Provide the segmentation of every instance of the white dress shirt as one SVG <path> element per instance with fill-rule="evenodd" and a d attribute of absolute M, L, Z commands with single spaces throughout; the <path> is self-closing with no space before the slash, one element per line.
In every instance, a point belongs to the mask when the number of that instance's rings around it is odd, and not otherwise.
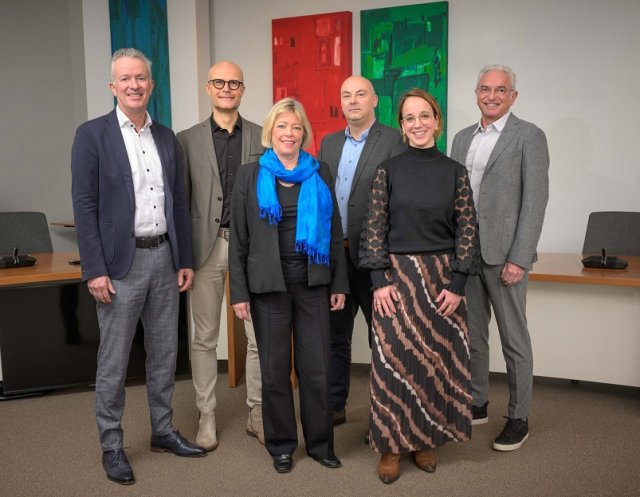
<path fill-rule="evenodd" d="M 164 212 L 165 201 L 164 196 L 163 171 L 157 148 L 151 132 L 152 121 L 150 115 L 146 113 L 145 124 L 138 133 L 134 125 L 117 106 L 116 111 L 131 168 L 135 195 L 135 237 L 142 237 L 159 235 L 167 233 L 166 219 Z"/>

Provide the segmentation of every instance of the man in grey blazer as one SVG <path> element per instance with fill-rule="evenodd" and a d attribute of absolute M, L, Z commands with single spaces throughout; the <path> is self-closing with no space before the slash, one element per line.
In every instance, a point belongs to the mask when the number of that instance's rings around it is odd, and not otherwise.
<path fill-rule="evenodd" d="M 264 150 L 261 144 L 261 127 L 242 118 L 238 111 L 245 89 L 242 69 L 230 61 L 220 61 L 210 68 L 205 88 L 211 100 L 212 112 L 210 117 L 177 135 L 185 165 L 185 185 L 190 204 L 193 238 L 193 251 L 195 275 L 193 288 L 189 294 L 194 326 L 191 349 L 192 376 L 196 394 L 196 403 L 200 413 L 197 443 L 210 451 L 218 446 L 215 417 L 216 402 L 215 389 L 217 378 L 217 345 L 219 336 L 221 311 L 228 265 L 228 248 L 231 196 L 238 169 L 241 165 L 258 160 Z M 246 362 L 247 403 L 250 409 L 246 429 L 248 434 L 256 437 L 264 445 L 261 403 L 261 375 L 254 330 L 250 321 L 244 321 L 245 331 L 248 340 Z"/>
<path fill-rule="evenodd" d="M 549 155 L 545 133 L 534 125 L 519 119 L 510 110 L 518 95 L 515 74 L 508 66 L 485 66 L 480 72 L 476 88 L 477 104 L 481 112 L 480 122 L 460 131 L 453 140 L 451 156 L 469 169 L 479 227 L 481 259 L 478 266 L 478 275 L 468 278 L 466 288 L 469 324 L 473 402 L 473 425 L 488 422 L 487 410 L 489 387 L 489 324 L 492 306 L 496 319 L 507 369 L 510 396 L 506 426 L 492 445 L 499 452 L 519 449 L 529 436 L 528 422 L 532 392 L 533 362 L 531 343 L 526 316 L 526 298 L 528 273 L 536 259 L 536 250 L 541 231 L 548 198 L 548 179 Z"/>
<path fill-rule="evenodd" d="M 345 129 L 326 136 L 321 143 L 318 160 L 328 163 L 333 180 L 340 213 L 346 254 L 350 292 L 347 296 L 344 308 L 331 313 L 331 401 L 335 426 L 346 422 L 346 404 L 349 392 L 352 338 L 354 322 L 358 309 L 362 309 L 369 331 L 371 327 L 372 294 L 369 271 L 358 269 L 358 253 L 363 220 L 366 212 L 371 185 L 377 165 L 384 160 L 405 150 L 399 131 L 376 122 L 375 114 L 378 98 L 370 81 L 360 76 L 351 76 L 344 81 L 341 87 L 341 107 L 348 124 Z"/>

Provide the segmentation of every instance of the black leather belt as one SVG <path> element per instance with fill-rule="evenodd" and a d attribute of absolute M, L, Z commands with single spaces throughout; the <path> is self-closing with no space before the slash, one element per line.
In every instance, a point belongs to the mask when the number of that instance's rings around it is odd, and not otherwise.
<path fill-rule="evenodd" d="M 136 237 L 136 248 L 153 248 L 157 247 L 169 239 L 168 234 L 163 234 L 163 235 L 144 237 Z"/>

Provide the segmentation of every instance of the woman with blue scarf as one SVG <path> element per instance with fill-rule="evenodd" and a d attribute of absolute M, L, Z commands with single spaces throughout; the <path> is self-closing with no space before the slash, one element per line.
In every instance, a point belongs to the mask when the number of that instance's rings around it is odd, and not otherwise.
<path fill-rule="evenodd" d="M 261 141 L 267 149 L 259 161 L 239 167 L 232 197 L 229 257 L 231 301 L 238 319 L 253 320 L 262 373 L 263 418 L 266 447 L 272 457 L 276 472 L 287 473 L 292 469 L 292 455 L 298 444 L 292 387 L 290 381 L 292 346 L 295 371 L 299 381 L 301 418 L 307 454 L 325 467 L 338 469 L 342 462 L 334 455 L 332 416 L 329 398 L 330 311 L 342 309 L 348 288 L 345 254 L 342 245 L 341 225 L 329 169 L 302 149 L 311 141 L 311 127 L 301 103 L 287 97 L 274 105 L 266 118 Z"/>

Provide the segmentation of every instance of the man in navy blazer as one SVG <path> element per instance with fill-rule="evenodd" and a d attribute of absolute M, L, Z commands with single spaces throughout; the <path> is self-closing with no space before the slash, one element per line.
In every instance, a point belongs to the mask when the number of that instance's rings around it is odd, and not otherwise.
<path fill-rule="evenodd" d="M 533 370 L 533 356 L 526 316 L 526 300 L 528 273 L 536 259 L 536 248 L 541 233 L 548 196 L 549 153 L 544 132 L 533 124 L 517 118 L 510 110 L 517 97 L 515 73 L 508 66 L 494 65 L 484 67 L 480 72 L 476 87 L 477 104 L 481 112 L 481 120 L 455 135 L 450 156 L 468 168 L 478 220 L 481 258 L 478 265 L 478 275 L 467 278 L 466 289 L 469 326 L 474 425 L 486 423 L 489 388 L 489 323 L 493 307 L 506 364 L 510 396 L 506 426 L 493 444 L 494 450 L 511 451 L 519 449 L 529 436 L 528 421 L 531 405 Z"/>
<path fill-rule="evenodd" d="M 318 160 L 328 163 L 334 184 L 342 223 L 343 242 L 346 254 L 350 293 L 346 298 L 344 309 L 331 312 L 331 400 L 335 426 L 346 422 L 346 404 L 349 392 L 352 337 L 355 317 L 361 308 L 369 331 L 371 327 L 372 287 L 368 270 L 358 270 L 360 239 L 364 217 L 366 213 L 371 185 L 377 167 L 382 161 L 405 150 L 399 131 L 379 123 L 374 116 L 378 98 L 370 81 L 360 76 L 351 76 L 344 81 L 341 87 L 341 107 L 348 124 L 346 128 L 326 136 L 321 143 Z"/>
<path fill-rule="evenodd" d="M 96 417 L 103 454 L 102 461 L 108 479 L 121 484 L 132 484 L 135 479 L 123 448 L 122 418 L 125 398 L 124 386 L 130 350 L 138 319 L 142 320 L 145 335 L 147 392 L 152 425 L 151 450 L 172 452 L 180 456 L 204 456 L 207 452 L 183 438 L 172 425 L 171 399 L 174 390 L 177 349 L 178 293 L 191 288 L 193 278 L 190 221 L 179 160 L 176 153 L 176 138 L 171 130 L 152 121 L 146 109 L 153 87 L 150 62 L 142 52 L 128 48 L 116 51 L 112 58 L 110 87 L 117 100 L 116 109 L 108 114 L 85 123 L 78 128 L 72 148 L 72 194 L 77 237 L 84 279 L 91 295 L 95 298 L 100 332 L 96 379 Z"/>

